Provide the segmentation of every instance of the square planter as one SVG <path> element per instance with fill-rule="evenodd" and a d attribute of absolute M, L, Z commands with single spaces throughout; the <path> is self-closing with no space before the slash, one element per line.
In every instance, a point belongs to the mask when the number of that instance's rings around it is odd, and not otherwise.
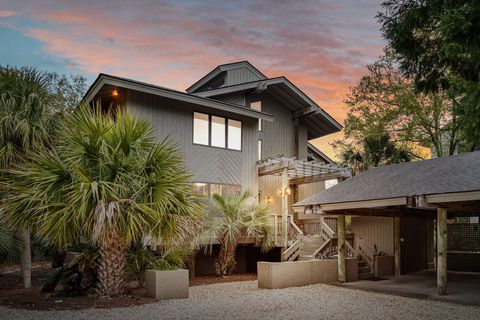
<path fill-rule="evenodd" d="M 168 270 L 164 271 L 158 270 L 147 270 L 145 273 L 145 286 L 146 294 L 159 300 L 174 299 L 183 299 L 188 298 L 189 292 L 189 271 L 186 269 L 179 269 L 177 270 Z"/>

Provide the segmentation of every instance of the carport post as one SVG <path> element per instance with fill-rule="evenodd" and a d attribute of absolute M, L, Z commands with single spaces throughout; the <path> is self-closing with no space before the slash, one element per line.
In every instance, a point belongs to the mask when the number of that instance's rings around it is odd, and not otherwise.
<path fill-rule="evenodd" d="M 447 209 L 443 208 L 437 208 L 437 293 L 440 295 L 446 295 L 447 277 Z"/>
<path fill-rule="evenodd" d="M 345 216 L 340 214 L 337 218 L 338 238 L 338 281 L 342 283 L 346 282 L 346 267 L 345 263 L 346 255 L 345 248 L 346 250 L 345 241 Z"/>
<path fill-rule="evenodd" d="M 395 217 L 394 220 L 394 272 L 395 276 L 397 276 L 401 275 L 401 224 L 400 217 Z"/>

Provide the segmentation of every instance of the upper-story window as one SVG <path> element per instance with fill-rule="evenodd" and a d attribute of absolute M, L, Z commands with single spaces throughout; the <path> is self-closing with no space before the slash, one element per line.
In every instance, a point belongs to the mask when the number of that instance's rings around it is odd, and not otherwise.
<path fill-rule="evenodd" d="M 262 110 L 262 102 L 260 101 L 255 101 L 250 103 L 250 108 L 257 111 L 261 112 Z M 260 118 L 258 121 L 258 130 L 261 131 L 262 131 L 262 121 Z"/>
<path fill-rule="evenodd" d="M 215 116 L 197 112 L 194 112 L 193 131 L 193 143 L 198 144 L 222 148 L 226 148 L 234 150 L 241 150 L 242 138 L 242 122 L 237 120 L 230 119 L 223 117 Z"/>

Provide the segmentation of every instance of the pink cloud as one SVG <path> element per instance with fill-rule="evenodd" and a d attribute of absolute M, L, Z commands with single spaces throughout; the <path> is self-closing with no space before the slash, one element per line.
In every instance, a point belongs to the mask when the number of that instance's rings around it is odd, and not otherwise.
<path fill-rule="evenodd" d="M 11 10 L 0 10 L 0 18 L 5 18 L 17 16 L 17 13 Z"/>

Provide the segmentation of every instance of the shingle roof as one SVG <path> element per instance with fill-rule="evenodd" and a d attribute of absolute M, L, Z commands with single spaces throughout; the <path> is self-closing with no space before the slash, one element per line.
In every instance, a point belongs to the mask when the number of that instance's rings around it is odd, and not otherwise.
<path fill-rule="evenodd" d="M 348 179 L 329 189 L 298 202 L 293 206 L 317 205 L 348 202 L 394 198 L 421 195 L 476 191 L 480 191 L 480 152 L 471 152 L 442 158 L 398 164 L 374 168 Z"/>

